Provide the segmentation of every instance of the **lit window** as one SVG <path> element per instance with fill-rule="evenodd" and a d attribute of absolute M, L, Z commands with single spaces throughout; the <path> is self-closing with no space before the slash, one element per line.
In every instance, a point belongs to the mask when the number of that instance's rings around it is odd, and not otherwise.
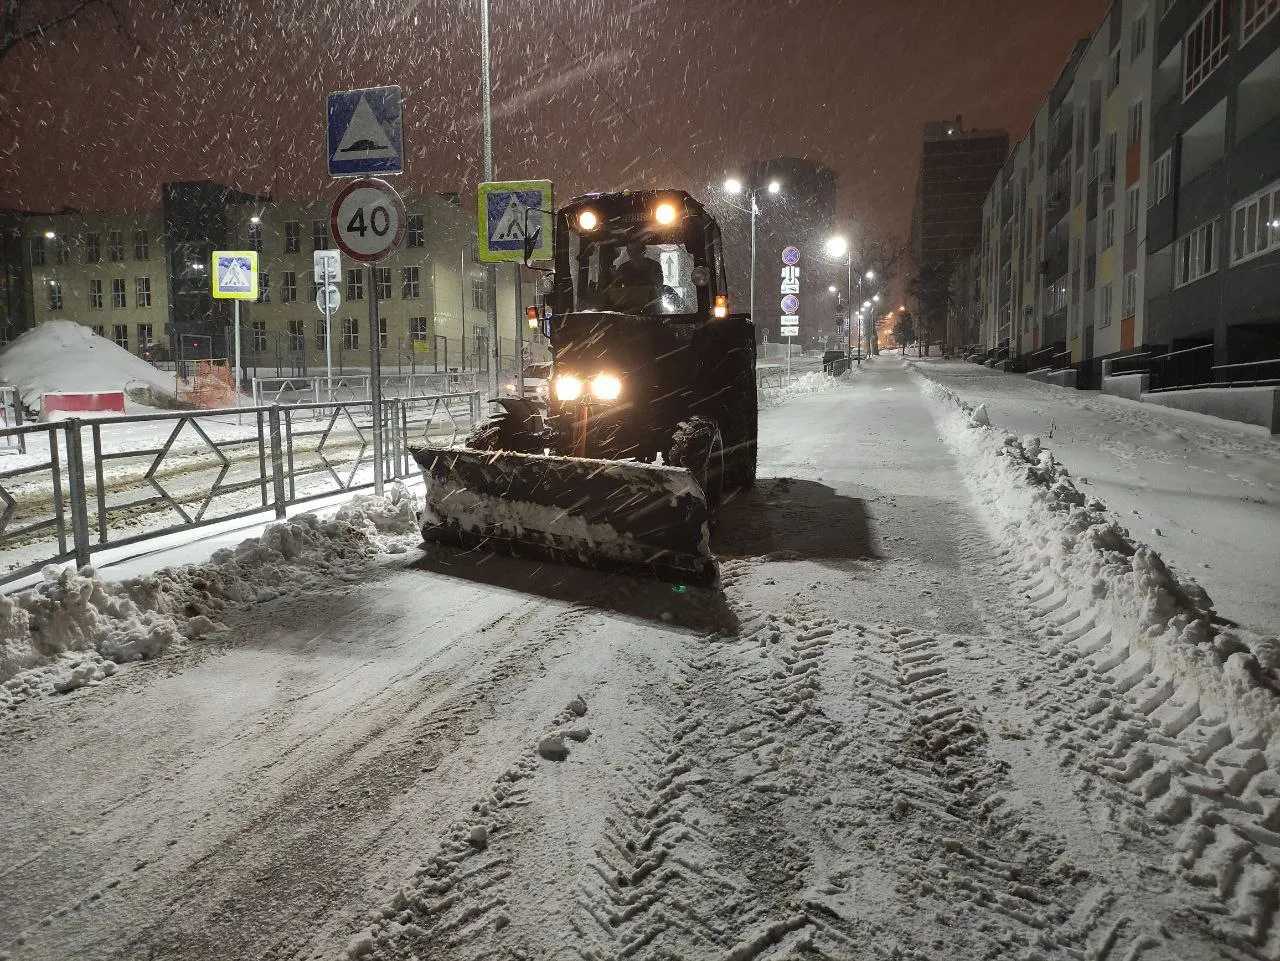
<path fill-rule="evenodd" d="M 1183 98 L 1189 97 L 1227 57 L 1231 29 L 1230 20 L 1230 0 L 1212 0 L 1185 34 L 1183 45 Z"/>
<path fill-rule="evenodd" d="M 1232 211 L 1232 243 L 1231 262 L 1235 264 L 1277 249 L 1280 245 L 1280 182 L 1238 204 Z"/>
<path fill-rule="evenodd" d="M 1175 287 L 1191 283 L 1215 271 L 1217 267 L 1215 248 L 1218 220 L 1214 220 L 1199 227 L 1179 239 L 1175 245 Z"/>

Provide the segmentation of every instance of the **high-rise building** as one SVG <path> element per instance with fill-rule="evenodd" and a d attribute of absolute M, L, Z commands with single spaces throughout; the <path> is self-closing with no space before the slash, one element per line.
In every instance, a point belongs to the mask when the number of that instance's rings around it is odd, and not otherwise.
<path fill-rule="evenodd" d="M 1280 286 L 1274 282 L 1280 251 L 1280 2 L 1260 0 L 1116 0 L 1093 37 L 1079 42 L 1023 139 L 1016 145 L 984 203 L 980 290 L 984 345 L 1028 365 L 1074 366 L 1079 387 L 1099 387 L 1103 359 L 1122 359 L 1134 370 L 1149 369 L 1165 388 L 1235 382 L 1233 366 L 1248 363 L 1253 379 L 1280 379 Z"/>
<path fill-rule="evenodd" d="M 925 126 L 909 243 L 915 266 L 956 261 L 969 255 L 981 240 L 982 204 L 1007 156 L 1009 137 L 1003 130 L 965 130 L 961 115 L 950 121 L 929 121 Z"/>

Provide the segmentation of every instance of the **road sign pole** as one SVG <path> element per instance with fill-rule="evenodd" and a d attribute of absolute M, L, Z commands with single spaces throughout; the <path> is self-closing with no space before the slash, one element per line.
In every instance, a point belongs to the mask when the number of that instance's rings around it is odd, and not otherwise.
<path fill-rule="evenodd" d="M 484 181 L 493 181 L 492 128 L 490 71 L 489 12 L 489 0 L 480 0 L 482 35 L 481 39 L 482 79 L 483 153 Z M 486 316 L 491 344 L 488 382 L 491 400 L 499 396 L 500 339 L 498 326 L 496 302 L 497 287 L 496 268 L 490 263 L 486 268 Z"/>
<path fill-rule="evenodd" d="M 524 376 L 523 372 L 525 367 L 524 348 L 524 336 L 523 332 L 525 322 L 522 298 L 521 277 L 521 270 L 519 264 L 513 264 L 515 309 L 516 323 L 516 369 L 515 380 L 517 397 L 524 399 Z"/>
<path fill-rule="evenodd" d="M 374 493 L 381 496 L 383 492 L 383 461 L 381 408 L 382 404 L 380 371 L 380 331 L 378 301 L 376 283 L 376 267 L 370 263 L 367 268 L 368 275 L 367 288 L 370 292 L 369 307 L 370 329 L 371 382 L 370 386 L 372 422 L 372 431 L 374 451 Z"/>
<path fill-rule="evenodd" d="M 234 347 L 235 351 L 234 382 L 237 412 L 237 425 L 242 424 L 242 415 L 239 409 L 241 405 L 241 382 L 242 378 L 241 357 L 240 302 L 237 298 L 234 302 Z"/>
<path fill-rule="evenodd" d="M 325 321 L 326 336 L 325 340 L 326 348 L 327 392 L 326 399 L 332 401 L 333 396 L 332 371 L 332 342 L 331 319 L 331 309 L 327 295 L 325 301 Z"/>

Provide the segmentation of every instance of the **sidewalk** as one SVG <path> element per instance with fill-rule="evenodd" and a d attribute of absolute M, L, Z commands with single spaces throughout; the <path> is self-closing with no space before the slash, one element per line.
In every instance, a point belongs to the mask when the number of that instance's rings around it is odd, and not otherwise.
<path fill-rule="evenodd" d="M 1091 392 L 1073 391 L 960 361 L 914 360 L 919 370 L 972 404 L 986 404 L 992 425 L 1019 436 L 1034 434 L 1071 471 L 1083 490 L 1102 500 L 1134 537 L 1155 547 L 1178 574 L 1201 583 L 1223 616 L 1262 634 L 1280 632 L 1280 442 L 1259 428 Z"/>

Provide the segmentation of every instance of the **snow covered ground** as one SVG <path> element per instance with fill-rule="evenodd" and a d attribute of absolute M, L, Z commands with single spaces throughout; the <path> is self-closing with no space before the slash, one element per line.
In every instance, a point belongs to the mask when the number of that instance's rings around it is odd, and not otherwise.
<path fill-rule="evenodd" d="M 857 958 L 1275 958 L 1280 842 L 1276 667 L 1265 638 L 1221 630 L 1153 554 L 1124 537 L 1059 468 L 1051 444 L 1014 443 L 892 360 L 878 360 L 847 384 L 794 397 L 762 412 L 761 482 L 726 505 L 712 544 L 722 563 L 723 591 L 699 591 L 492 556 L 408 547 L 403 508 L 362 502 L 351 514 L 158 579 L 152 607 L 180 629 L 164 653 L 59 693 L 38 684 L 0 720 L 0 952 L 12 958 Z M 54 603 L 16 605 L 43 625 L 83 607 L 84 593 L 67 587 Z"/>
<path fill-rule="evenodd" d="M 1280 441 L 1260 428 L 1095 393 L 1065 389 L 967 363 L 934 359 L 916 362 L 920 371 L 972 404 L 985 404 L 993 423 L 1015 435 L 1035 435 L 1068 469 L 1081 490 L 1103 502 L 1135 538 L 1157 549 L 1179 575 L 1201 583 L 1221 613 L 1256 631 L 1280 631 Z"/>

